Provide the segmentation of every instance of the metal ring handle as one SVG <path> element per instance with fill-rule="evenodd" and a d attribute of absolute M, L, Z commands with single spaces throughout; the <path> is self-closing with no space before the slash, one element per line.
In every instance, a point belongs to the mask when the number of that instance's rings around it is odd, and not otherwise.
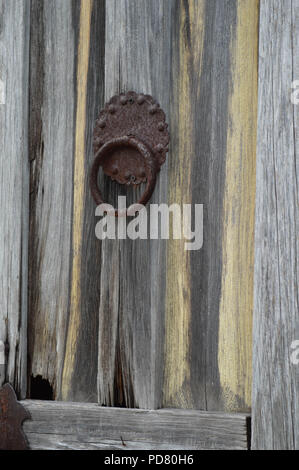
<path fill-rule="evenodd" d="M 142 142 L 135 137 L 131 136 L 123 136 L 111 140 L 105 143 L 97 152 L 91 169 L 90 178 L 90 186 L 92 195 L 97 205 L 104 204 L 103 198 L 97 182 L 99 168 L 102 162 L 102 161 L 109 151 L 114 150 L 120 147 L 125 146 L 131 147 L 137 150 L 144 159 L 145 163 L 145 168 L 147 180 L 147 184 L 145 190 L 137 204 L 144 205 L 148 202 L 155 188 L 157 171 L 155 158 L 149 148 Z M 116 209 L 115 214 L 116 218 L 119 215 Z"/>

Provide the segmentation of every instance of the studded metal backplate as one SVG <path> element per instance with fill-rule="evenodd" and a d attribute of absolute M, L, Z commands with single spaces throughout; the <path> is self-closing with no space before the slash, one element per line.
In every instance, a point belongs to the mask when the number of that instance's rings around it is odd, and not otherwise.
<path fill-rule="evenodd" d="M 168 148 L 169 139 L 168 126 L 165 121 L 165 114 L 158 104 L 151 96 L 137 93 L 132 91 L 113 96 L 100 113 L 94 131 L 94 154 L 107 142 L 119 137 L 128 136 L 132 136 L 139 140 L 147 146 L 152 153 L 155 160 L 157 172 L 165 161 Z M 146 176 L 145 163 L 142 157 L 136 149 L 128 146 L 124 146 L 113 150 L 107 154 L 101 163 L 104 173 L 121 184 L 136 185 L 146 181 Z"/>

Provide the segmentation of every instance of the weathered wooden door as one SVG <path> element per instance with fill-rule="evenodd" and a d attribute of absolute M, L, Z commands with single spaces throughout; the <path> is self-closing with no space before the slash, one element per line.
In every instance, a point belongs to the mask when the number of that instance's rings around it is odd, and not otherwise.
<path fill-rule="evenodd" d="M 1 254 L 6 278 L 11 283 L 1 285 L 0 333 L 7 346 L 5 380 L 12 383 L 20 398 L 76 402 L 89 402 L 112 407 L 152 409 L 171 408 L 209 411 L 249 413 L 251 409 L 253 296 L 258 75 L 259 0 L 1 0 L 0 32 L 3 74 L 6 88 L 6 103 L 1 111 L 1 121 L 6 127 L 2 145 L 10 159 L 2 162 L 1 206 L 5 217 Z M 95 235 L 95 205 L 89 189 L 89 173 L 94 157 L 92 143 L 93 129 L 100 110 L 112 95 L 132 90 L 152 95 L 165 111 L 170 133 L 169 153 L 159 175 L 151 203 L 203 204 L 203 247 L 190 252 L 184 249 L 185 240 L 98 240 Z M 126 195 L 130 203 L 139 195 L 101 176 L 104 198 L 115 202 L 118 194 Z M 245 426 L 243 441 L 233 445 L 247 447 Z"/>
<path fill-rule="evenodd" d="M 247 411 L 250 407 L 254 208 L 257 82 L 257 44 L 258 6 L 256 1 L 227 2 L 79 1 L 31 2 L 30 43 L 29 155 L 31 163 L 28 334 L 29 377 L 29 397 L 38 376 L 47 381 L 53 392 L 53 399 L 98 402 L 103 405 L 149 408 L 172 407 L 218 410 Z M 99 111 L 112 95 L 131 90 L 152 94 L 166 112 L 171 137 L 169 154 L 160 174 L 151 203 L 200 203 L 204 205 L 204 246 L 198 251 L 184 251 L 185 240 L 109 240 L 101 242 L 95 238 L 95 205 L 89 190 L 88 177 L 93 158 L 92 133 Z M 118 194 L 130 194 L 118 185 L 112 185 L 107 178 L 103 194 L 108 201 Z"/>

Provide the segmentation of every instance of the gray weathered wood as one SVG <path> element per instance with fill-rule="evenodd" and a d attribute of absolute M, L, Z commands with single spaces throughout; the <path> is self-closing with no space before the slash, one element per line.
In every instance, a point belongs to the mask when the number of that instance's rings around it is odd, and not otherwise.
<path fill-rule="evenodd" d="M 72 20 L 72 5 L 70 0 L 47 1 L 33 0 L 32 5 L 31 35 L 30 116 L 30 150 L 31 172 L 30 217 L 30 268 L 29 301 L 29 373 L 33 376 L 40 375 L 54 386 L 54 390 L 60 390 L 61 372 L 63 364 L 69 297 L 70 255 L 72 209 L 74 137 L 73 139 L 75 103 L 74 91 L 75 63 L 75 35 Z"/>
<path fill-rule="evenodd" d="M 100 449 L 104 450 L 115 449 L 121 450 L 160 449 L 247 449 L 247 436 L 246 415 L 242 414 L 211 413 L 189 410 L 165 409 L 155 411 L 149 410 L 101 407 L 96 404 L 26 400 L 22 403 L 31 414 L 32 420 L 26 421 L 23 427 L 31 449 L 55 450 L 60 449 Z"/>
<path fill-rule="evenodd" d="M 254 449 L 299 449 L 299 366 L 291 362 L 291 343 L 299 338 L 299 303 L 298 298 L 299 260 L 299 172 L 299 105 L 293 105 L 291 101 L 291 85 L 294 79 L 299 79 L 299 0 L 262 0 L 260 14 L 259 60 L 259 99 L 258 122 L 256 206 L 255 253 L 255 289 L 253 351 L 252 444 Z"/>
<path fill-rule="evenodd" d="M 24 398 L 26 394 L 27 342 L 27 284 L 28 272 L 27 268 L 29 175 L 28 148 L 28 90 L 30 0 L 14 0 L 8 1 L 0 0 L 0 76 L 3 90 L 0 107 L 0 205 L 1 209 L 0 228 L 0 340 L 9 347 L 9 353 L 6 359 L 6 372 L 4 377 L 3 364 L 0 386 L 4 380 L 9 381 L 14 387 L 19 396 Z"/>
<path fill-rule="evenodd" d="M 62 0 L 31 0 L 31 17 L 30 132 L 29 141 L 31 165 L 30 232 L 29 337 L 29 375 L 33 377 L 41 376 L 53 388 L 53 398 L 62 398 L 83 401 L 96 401 L 98 307 L 99 303 L 100 263 L 100 243 L 94 236 L 94 205 L 88 187 L 89 168 L 93 159 L 92 140 L 93 125 L 102 102 L 103 79 L 104 15 L 103 0 L 98 2 Z M 86 10 L 90 15 L 85 18 Z"/>
<path fill-rule="evenodd" d="M 105 0 L 32 0 L 30 98 L 30 139 L 31 177 L 29 327 L 29 375 L 48 380 L 53 389 L 53 397 L 67 401 L 99 401 L 100 405 L 151 408 L 168 407 L 244 411 L 250 408 L 251 376 L 251 320 L 253 296 L 253 252 L 257 79 L 257 38 L 258 0 L 219 1 L 193 0 L 187 1 Z M 98 112 L 113 94 L 131 89 L 152 94 L 166 111 L 171 137 L 169 155 L 159 175 L 151 203 L 204 204 L 204 243 L 201 251 L 184 251 L 185 240 L 96 240 L 94 228 L 98 220 L 88 186 L 88 175 L 93 158 L 92 133 Z M 109 202 L 116 202 L 117 195 L 131 192 L 102 178 L 103 196 Z M 138 199 L 138 194 L 130 194 L 128 202 Z"/>
<path fill-rule="evenodd" d="M 99 363 L 98 382 L 99 404 L 122 405 L 132 407 L 153 408 L 160 407 L 162 403 L 163 381 L 163 350 L 164 344 L 166 245 L 165 240 L 106 240 L 102 243 L 101 290 L 99 337 Z M 171 30 L 172 12 L 175 5 L 173 1 L 158 2 L 118 0 L 111 0 L 106 3 L 105 82 L 105 100 L 122 91 L 132 90 L 153 95 L 169 117 L 171 58 Z M 162 168 L 151 203 L 165 202 L 167 197 L 167 162 Z M 105 183 L 104 194 L 108 201 L 116 201 L 121 188 Z M 139 192 L 135 192 L 127 198 L 127 205 L 137 200 Z"/>
<path fill-rule="evenodd" d="M 258 2 L 251 0 L 226 2 L 197 0 L 185 1 L 109 0 L 106 5 L 105 99 L 121 91 L 134 90 L 152 94 L 166 111 L 170 132 L 170 152 L 159 176 L 151 203 L 204 204 L 204 244 L 200 251 L 184 252 L 184 241 L 171 240 L 105 240 L 102 245 L 99 339 L 99 404 L 147 408 L 165 406 L 217 410 L 246 410 L 250 408 L 251 384 L 251 322 L 253 299 L 253 255 L 257 74 L 257 42 Z M 122 189 L 106 182 L 103 186 L 105 199 L 114 202 Z"/>

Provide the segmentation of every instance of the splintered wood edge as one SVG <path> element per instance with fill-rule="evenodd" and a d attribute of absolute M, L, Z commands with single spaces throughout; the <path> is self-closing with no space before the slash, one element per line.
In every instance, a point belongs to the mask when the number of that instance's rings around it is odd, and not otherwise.
<path fill-rule="evenodd" d="M 165 409 L 153 410 L 102 407 L 97 404 L 30 400 L 20 402 L 31 414 L 31 421 L 26 421 L 23 426 L 30 448 L 34 450 L 51 450 L 68 449 L 72 450 L 91 449 L 145 450 L 156 449 L 164 450 L 227 449 L 248 450 L 248 414 L 205 412 L 194 410 Z"/>

